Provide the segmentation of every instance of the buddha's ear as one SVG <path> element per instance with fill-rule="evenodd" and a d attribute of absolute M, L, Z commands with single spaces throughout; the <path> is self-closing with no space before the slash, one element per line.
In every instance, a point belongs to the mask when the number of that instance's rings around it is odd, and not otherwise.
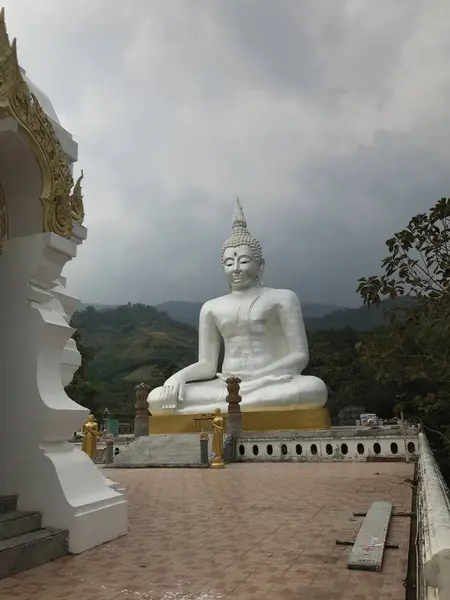
<path fill-rule="evenodd" d="M 260 273 L 257 279 L 259 283 L 260 287 L 264 285 L 263 278 L 265 263 L 264 259 L 262 259 L 259 261 L 260 269 Z"/>

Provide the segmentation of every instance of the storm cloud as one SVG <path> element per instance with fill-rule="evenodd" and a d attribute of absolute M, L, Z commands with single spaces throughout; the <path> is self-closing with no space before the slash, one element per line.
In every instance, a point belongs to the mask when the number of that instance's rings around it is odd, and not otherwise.
<path fill-rule="evenodd" d="M 85 169 L 84 190 L 88 239 L 67 269 L 70 289 L 85 301 L 112 303 L 136 301 L 154 304 L 165 300 L 204 300 L 227 291 L 220 267 L 220 247 L 229 234 L 236 195 L 241 198 L 251 232 L 262 242 L 267 265 L 265 283 L 296 290 L 303 301 L 359 305 L 355 290 L 358 277 L 376 274 L 385 252 L 384 242 L 415 214 L 426 210 L 442 196 L 449 195 L 450 121 L 449 35 L 450 3 L 446 0 L 378 0 L 374 3 L 361 0 L 132 0 L 3 0 L 10 35 L 18 38 L 19 59 L 30 78 L 50 96 L 62 123 L 80 144 L 78 169 Z"/>

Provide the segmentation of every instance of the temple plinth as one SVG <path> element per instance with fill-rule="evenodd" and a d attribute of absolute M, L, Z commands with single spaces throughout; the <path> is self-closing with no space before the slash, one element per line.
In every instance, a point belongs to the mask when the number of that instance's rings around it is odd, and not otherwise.
<path fill-rule="evenodd" d="M 259 432 L 283 430 L 287 431 L 308 430 L 322 430 L 331 428 L 330 414 L 327 408 L 300 410 L 258 411 L 242 413 L 242 431 L 247 432 L 254 431 Z M 183 415 L 171 414 L 151 416 L 151 434 L 198 433 L 194 419 L 202 416 L 198 414 L 187 414 Z M 229 413 L 227 419 L 227 432 L 229 429 Z"/>

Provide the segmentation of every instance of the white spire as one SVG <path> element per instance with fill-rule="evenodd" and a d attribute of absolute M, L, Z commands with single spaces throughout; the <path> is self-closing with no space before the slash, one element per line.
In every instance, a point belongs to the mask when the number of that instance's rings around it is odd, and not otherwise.
<path fill-rule="evenodd" d="M 240 227 L 247 229 L 247 225 L 242 206 L 240 202 L 239 197 L 237 197 L 236 202 L 236 206 L 234 218 L 232 228 L 234 229 Z"/>

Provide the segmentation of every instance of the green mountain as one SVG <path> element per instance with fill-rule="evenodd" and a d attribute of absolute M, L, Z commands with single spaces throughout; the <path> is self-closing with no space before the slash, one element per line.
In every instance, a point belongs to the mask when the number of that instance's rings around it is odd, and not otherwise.
<path fill-rule="evenodd" d="M 384 319 L 383 314 L 386 309 L 385 305 L 379 308 L 375 307 L 368 308 L 363 306 L 356 309 L 341 309 L 319 318 L 309 318 L 305 317 L 305 325 L 309 331 L 340 330 L 349 327 L 355 331 L 370 331 L 384 324 Z"/>
<path fill-rule="evenodd" d="M 173 301 L 169 301 L 155 306 L 156 310 L 162 313 L 165 313 L 175 320 L 198 328 L 200 310 L 202 306 L 202 303 L 195 302 Z"/>
<path fill-rule="evenodd" d="M 91 306 L 73 315 L 71 325 L 79 331 L 84 345 L 93 351 L 94 357 L 89 361 L 82 376 L 99 388 L 100 404 L 118 412 L 133 412 L 133 387 L 144 380 L 153 387 L 161 384 L 174 372 L 196 360 L 197 356 L 198 333 L 194 327 L 174 321 L 167 314 L 158 312 L 154 307 L 138 304 L 130 304 L 113 308 L 97 310 Z"/>
<path fill-rule="evenodd" d="M 73 315 L 71 325 L 78 330 L 83 346 L 91 350 L 93 355 L 84 368 L 82 378 L 98 389 L 97 404 L 123 415 L 133 414 L 134 396 L 133 387 L 143 381 L 154 387 L 160 385 L 174 372 L 197 360 L 198 332 L 192 323 L 197 325 L 200 303 L 174 302 L 155 307 L 139 304 L 129 304 L 112 308 L 88 306 Z M 330 307 L 326 305 L 305 305 L 305 323 L 310 337 L 310 347 L 315 354 L 315 336 L 325 334 L 330 337 L 332 330 L 336 330 L 332 338 L 348 345 L 348 330 L 367 331 L 382 324 L 382 311 L 374 309 L 342 309 L 318 318 L 312 318 L 307 315 L 325 313 Z"/>
<path fill-rule="evenodd" d="M 369 331 L 383 324 L 383 308 L 370 308 L 362 307 L 355 309 L 337 307 L 334 305 L 320 304 L 311 303 L 313 304 L 304 304 L 302 308 L 305 325 L 309 331 L 316 331 L 332 329 L 341 329 L 350 327 L 356 331 Z M 177 321 L 198 327 L 199 314 L 202 304 L 193 302 L 174 301 L 160 304 L 155 307 L 158 311 L 165 313 L 171 318 Z"/>
<path fill-rule="evenodd" d="M 71 397 L 93 410 L 99 419 L 106 407 L 123 422 L 133 419 L 135 398 L 134 387 L 141 382 L 149 384 L 151 388 L 161 385 L 173 373 L 197 360 L 198 334 L 196 327 L 175 320 L 166 313 L 149 306 L 130 303 L 124 306 L 96 309 L 90 306 L 74 314 L 71 324 L 77 331 L 77 342 L 84 358 L 83 366 L 71 387 Z M 366 374 L 365 367 L 358 362 L 356 354 L 356 344 L 365 334 L 359 333 L 382 323 L 381 310 L 369 310 L 362 308 L 336 311 L 319 319 L 305 319 L 307 328 L 311 359 L 307 372 L 323 378 L 327 383 L 330 393 L 329 407 L 334 415 L 342 407 L 364 396 L 366 406 L 373 407 L 381 403 L 379 391 L 372 377 Z M 183 318 L 198 316 L 199 305 L 193 303 L 175 303 Z M 388 407 L 395 395 L 389 394 L 387 402 Z"/>
<path fill-rule="evenodd" d="M 195 302 L 171 301 L 154 306 L 158 311 L 167 313 L 173 319 L 197 327 L 202 303 Z M 302 307 L 303 314 L 305 319 L 319 319 L 343 308 L 338 306 L 325 304 L 315 303 L 310 304 L 306 303 Z"/>

